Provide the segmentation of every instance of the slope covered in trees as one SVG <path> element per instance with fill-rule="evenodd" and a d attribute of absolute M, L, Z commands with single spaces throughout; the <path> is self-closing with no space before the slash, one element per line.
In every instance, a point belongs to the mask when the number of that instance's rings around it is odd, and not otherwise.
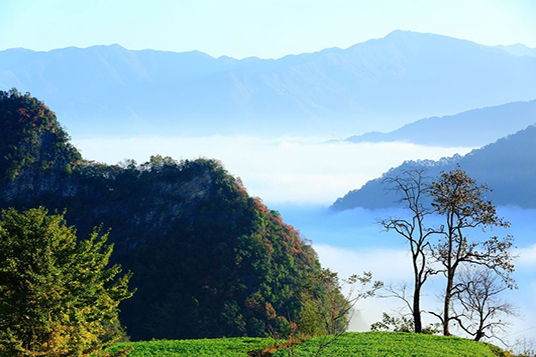
<path fill-rule="evenodd" d="M 82 158 L 76 149 L 68 143 L 68 135 L 60 126 L 53 112 L 48 109 L 45 104 L 29 95 L 22 95 L 15 90 L 8 92 L 0 91 L 0 183 L 4 183 L 9 180 L 14 178 L 30 167 L 38 167 L 44 170 L 50 169 L 69 170 L 69 165 Z"/>
<path fill-rule="evenodd" d="M 126 325 L 128 334 L 134 339 L 239 336 L 261 336 L 270 331 L 284 334 L 292 321 L 297 321 L 303 308 L 302 289 L 321 269 L 316 254 L 291 226 L 285 224 L 277 212 L 269 210 L 258 198 L 250 197 L 239 180 L 229 175 L 219 162 L 206 159 L 179 161 L 154 155 L 149 162 L 140 165 L 130 162 L 112 166 L 82 160 L 50 110 L 36 99 L 13 92 L 0 94 L 0 119 L 2 127 L 0 142 L 4 143 L 0 157 L 11 156 L 2 167 L 0 175 L 3 181 L 0 194 L 0 207 L 28 208 L 43 205 L 51 210 L 66 211 L 66 220 L 77 227 L 80 236 L 87 236 L 93 227 L 102 223 L 105 229 L 112 228 L 110 239 L 115 245 L 112 261 L 121 263 L 124 269 L 133 271 L 131 286 L 138 289 L 135 296 L 121 305 L 120 321 Z M 29 109 L 38 108 L 37 114 Z"/>
<path fill-rule="evenodd" d="M 536 179 L 536 126 L 530 126 L 525 129 L 471 152 L 463 157 L 458 155 L 436 161 L 427 160 L 419 161 L 408 161 L 399 166 L 390 170 L 381 177 L 367 182 L 363 187 L 349 192 L 344 196 L 333 203 L 332 208 L 337 211 L 358 207 L 373 208 L 383 208 L 398 206 L 396 194 L 386 190 L 386 186 L 382 184 L 384 177 L 391 177 L 413 168 L 419 168 L 426 169 L 426 176 L 437 177 L 441 171 L 450 171 L 458 165 L 477 181 L 486 183 L 494 190 L 486 195 L 497 205 L 516 205 L 521 207 L 532 208 L 536 207 L 536 187 L 534 183 Z"/>

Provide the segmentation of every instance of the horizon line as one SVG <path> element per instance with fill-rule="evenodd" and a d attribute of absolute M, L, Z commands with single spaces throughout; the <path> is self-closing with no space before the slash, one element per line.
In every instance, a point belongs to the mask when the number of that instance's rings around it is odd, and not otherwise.
<path fill-rule="evenodd" d="M 470 42 L 478 45 L 492 48 L 497 47 L 523 46 L 528 49 L 536 50 L 536 49 L 519 42 L 508 44 L 485 45 L 474 41 L 430 32 L 423 32 L 408 30 L 397 29 L 390 32 L 386 36 L 375 38 L 371 38 L 361 42 L 358 42 L 345 48 L 337 47 L 338 46 L 322 48 L 316 51 L 296 53 L 291 53 L 278 57 L 269 57 L 249 56 L 238 58 L 227 55 L 214 56 L 209 53 L 194 49 L 194 50 L 177 51 L 149 48 L 135 49 L 127 48 L 119 43 L 105 44 L 96 44 L 85 47 L 71 46 L 55 48 L 47 50 L 35 50 L 23 47 L 14 47 L 2 49 L 0 51 L 1 52 L 16 50 L 22 50 L 40 53 L 48 53 L 61 50 L 71 49 L 84 50 L 99 47 L 119 47 L 128 51 L 141 52 L 145 51 L 164 52 L 177 54 L 198 53 L 217 59 L 227 58 L 239 61 L 251 59 L 270 60 L 278 60 L 288 57 L 319 53 L 331 50 L 339 50 L 344 51 L 358 45 L 373 41 L 383 40 L 396 33 L 409 33 L 423 35 L 430 35 L 458 40 L 461 41 Z"/>

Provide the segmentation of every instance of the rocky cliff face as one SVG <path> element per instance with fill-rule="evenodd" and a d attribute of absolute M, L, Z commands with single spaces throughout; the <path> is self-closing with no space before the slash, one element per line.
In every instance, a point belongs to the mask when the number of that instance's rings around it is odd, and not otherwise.
<path fill-rule="evenodd" d="M 75 177 L 72 176 L 68 177 L 60 172 L 50 172 L 30 170 L 25 170 L 14 179 L 4 184 L 1 194 L 1 201 L 7 204 L 16 201 L 32 200 L 36 196 L 40 196 L 48 194 L 53 194 L 62 197 L 75 197 L 79 192 L 80 188 L 77 184 Z"/>
<path fill-rule="evenodd" d="M 162 171 L 161 168 L 151 167 L 123 169 L 116 166 L 107 166 L 82 162 L 70 173 L 58 170 L 25 169 L 15 178 L 5 184 L 0 195 L 0 203 L 2 207 L 15 207 L 21 209 L 38 205 L 43 205 L 52 210 L 62 211 L 67 208 L 66 218 L 78 228 L 81 234 L 89 234 L 94 226 L 102 224 L 104 229 L 113 228 L 113 240 L 116 245 L 116 254 L 123 254 L 140 244 L 148 243 L 157 236 L 168 234 L 170 222 L 184 221 L 190 223 L 196 219 L 193 213 L 198 205 L 211 199 L 211 192 L 214 191 L 215 170 L 219 165 L 216 161 L 205 160 L 192 162 L 174 163 Z"/>

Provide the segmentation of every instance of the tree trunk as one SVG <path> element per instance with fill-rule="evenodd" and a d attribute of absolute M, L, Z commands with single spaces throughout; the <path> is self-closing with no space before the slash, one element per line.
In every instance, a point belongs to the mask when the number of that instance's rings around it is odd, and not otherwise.
<path fill-rule="evenodd" d="M 413 298 L 413 313 L 414 325 L 415 333 L 421 333 L 422 331 L 422 321 L 421 317 L 420 300 L 420 295 L 421 285 L 417 282 L 416 281 L 415 286 Z"/>
<path fill-rule="evenodd" d="M 443 332 L 444 336 L 450 336 L 449 326 L 450 318 L 450 304 L 452 292 L 453 284 L 453 275 L 449 270 L 447 278 L 447 285 L 445 293 L 444 307 L 443 318 Z"/>

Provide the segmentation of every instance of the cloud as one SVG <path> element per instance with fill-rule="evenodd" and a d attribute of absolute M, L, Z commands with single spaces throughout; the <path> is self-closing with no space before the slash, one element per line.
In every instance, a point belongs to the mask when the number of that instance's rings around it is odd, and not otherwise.
<path fill-rule="evenodd" d="M 347 277 L 355 273 L 360 274 L 365 271 L 372 271 L 374 274 L 374 278 L 384 281 L 394 280 L 396 281 L 412 279 L 412 273 L 410 263 L 410 256 L 407 250 L 384 249 L 380 248 L 352 249 L 336 247 L 324 244 L 313 245 L 319 255 L 322 265 L 330 268 L 338 272 L 341 277 Z"/>
<path fill-rule="evenodd" d="M 518 266 L 529 267 L 536 268 L 536 242 L 535 244 L 529 247 L 518 249 L 516 252 L 519 256 L 517 263 Z"/>
<path fill-rule="evenodd" d="M 241 177 L 251 194 L 262 198 L 269 203 L 291 202 L 296 203 L 314 203 L 329 204 L 352 189 L 357 189 L 369 180 L 377 177 L 390 168 L 396 166 L 409 159 L 437 159 L 457 153 L 463 154 L 469 152 L 471 148 L 456 148 L 424 147 L 408 143 L 365 143 L 355 144 L 343 142 L 325 142 L 329 138 L 307 137 L 264 138 L 245 136 L 225 136 L 218 135 L 203 137 L 179 137 L 171 138 L 155 137 L 118 139 L 98 138 L 78 140 L 74 143 L 82 152 L 86 159 L 111 163 L 115 163 L 126 158 L 132 158 L 140 162 L 147 161 L 151 155 L 159 154 L 181 159 L 204 157 L 220 159 L 231 174 Z"/>
<path fill-rule="evenodd" d="M 403 284 L 407 284 L 406 297 L 411 300 L 411 294 L 413 275 L 409 251 L 405 249 L 377 248 L 361 248 L 353 249 L 337 247 L 325 244 L 313 245 L 319 256 L 322 266 L 338 272 L 341 278 L 345 278 L 355 273 L 360 274 L 365 271 L 372 271 L 374 280 L 384 281 L 385 286 L 391 286 L 397 289 Z M 383 288 L 374 297 L 358 301 L 355 306 L 350 327 L 350 331 L 366 331 L 370 329 L 370 325 L 382 319 L 382 313 L 385 312 L 392 316 L 399 316 L 400 313 L 405 314 L 409 313 L 403 301 L 399 299 L 385 296 L 392 295 Z M 422 305 L 423 311 L 438 310 L 441 306 L 441 302 L 436 296 L 444 287 L 439 279 L 432 279 L 426 284 L 422 294 Z M 425 324 L 436 322 L 435 318 L 424 313 L 423 320 Z"/>
<path fill-rule="evenodd" d="M 369 271 L 373 273 L 373 279 L 382 281 L 387 284 L 391 283 L 411 280 L 412 276 L 408 252 L 404 250 L 373 248 L 359 250 L 337 247 L 324 244 L 313 245 L 319 256 L 322 266 L 337 272 L 341 278 L 346 278 L 353 274 L 357 274 L 361 275 L 364 271 Z M 389 299 L 374 297 L 364 300 L 358 301 L 355 306 L 350 328 L 351 331 L 365 331 L 369 329 L 371 324 L 381 320 L 382 313 L 386 312 L 390 314 L 401 306 L 400 301 Z"/>

